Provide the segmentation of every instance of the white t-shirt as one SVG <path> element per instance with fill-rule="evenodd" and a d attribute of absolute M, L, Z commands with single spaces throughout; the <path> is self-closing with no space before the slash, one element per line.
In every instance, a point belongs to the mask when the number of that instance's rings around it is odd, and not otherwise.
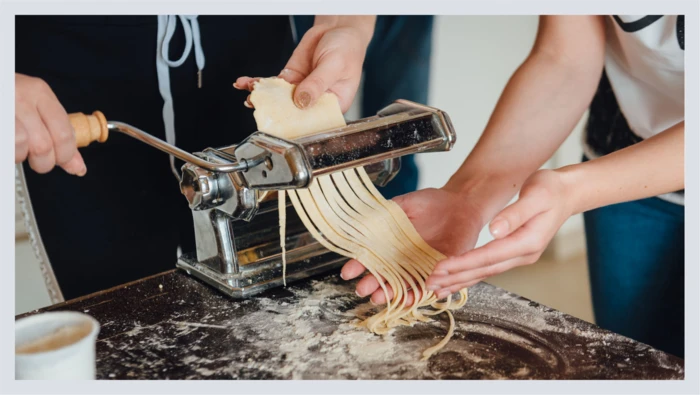
<path fill-rule="evenodd" d="M 684 120 L 684 16 L 638 15 L 616 15 L 606 17 L 606 41 L 605 70 L 621 113 L 623 114 L 632 132 L 643 140 L 657 134 Z M 659 197 L 681 204 L 683 204 L 683 194 L 668 194 Z M 597 156 L 589 147 L 585 147 L 587 156 L 593 158 Z"/>
<path fill-rule="evenodd" d="M 677 16 L 640 16 L 622 15 L 607 17 L 607 42 L 605 66 L 607 74 L 621 110 L 625 116 L 631 129 L 639 136 L 646 139 L 667 129 L 684 120 L 684 50 L 681 46 L 683 32 L 679 38 Z"/>

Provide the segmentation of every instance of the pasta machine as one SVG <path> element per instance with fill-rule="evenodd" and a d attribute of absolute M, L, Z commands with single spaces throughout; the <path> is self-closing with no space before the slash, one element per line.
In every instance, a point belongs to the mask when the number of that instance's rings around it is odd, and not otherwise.
<path fill-rule="evenodd" d="M 153 146 L 186 162 L 182 167 L 180 187 L 191 208 L 195 227 L 196 251 L 180 255 L 176 266 L 232 297 L 246 297 L 283 284 L 277 195 L 276 190 L 308 187 L 314 177 L 363 165 L 377 186 L 385 186 L 400 170 L 400 157 L 409 154 L 450 150 L 455 142 L 455 134 L 448 115 L 440 110 L 404 100 L 398 100 L 380 111 L 377 115 L 350 123 L 344 127 L 314 134 L 290 141 L 262 132 L 255 132 L 239 144 L 217 148 L 208 148 L 193 154 L 184 151 L 127 124 L 106 120 L 102 113 L 70 115 L 79 146 L 86 146 L 92 141 L 104 142 L 109 132 L 122 132 Z M 348 259 L 327 250 L 306 230 L 292 206 L 288 203 L 286 235 L 286 281 L 293 281 L 339 267 Z"/>

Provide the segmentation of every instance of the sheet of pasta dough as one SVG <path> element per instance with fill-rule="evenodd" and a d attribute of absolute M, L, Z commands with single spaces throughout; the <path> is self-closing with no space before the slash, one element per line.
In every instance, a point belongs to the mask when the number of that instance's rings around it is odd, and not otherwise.
<path fill-rule="evenodd" d="M 255 83 L 255 88 L 251 94 L 251 101 L 255 107 L 254 116 L 258 130 L 287 139 L 293 139 L 306 135 L 311 131 L 318 132 L 345 126 L 346 124 L 336 96 L 327 92 L 323 94 L 313 106 L 303 110 L 296 107 L 292 99 L 294 86 L 281 78 L 265 78 Z"/>

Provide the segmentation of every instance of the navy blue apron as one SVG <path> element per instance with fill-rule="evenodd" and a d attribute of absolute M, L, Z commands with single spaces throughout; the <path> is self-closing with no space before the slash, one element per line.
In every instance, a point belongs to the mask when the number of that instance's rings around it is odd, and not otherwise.
<path fill-rule="evenodd" d="M 167 155 L 129 137 L 114 133 L 105 144 L 95 144 L 81 150 L 89 171 L 83 179 L 69 175 L 59 168 L 41 176 L 25 165 L 28 188 L 46 250 L 65 298 L 70 299 L 174 268 L 178 245 L 186 252 L 195 249 L 191 213 L 170 168 Z M 42 78 L 48 83 L 68 112 L 90 112 L 100 109 L 109 119 L 124 121 L 165 140 L 162 115 L 163 101 L 158 90 L 156 69 L 157 16 L 17 16 L 16 21 L 16 72 Z M 206 60 L 201 88 L 197 88 L 197 69 L 193 53 L 181 67 L 169 69 L 174 104 L 177 145 L 188 152 L 237 143 L 256 129 L 251 111 L 242 105 L 248 93 L 231 88 L 237 77 L 277 75 L 290 57 L 294 47 L 289 18 L 285 16 L 199 16 L 201 40 Z M 171 60 L 179 58 L 185 43 L 182 25 L 179 23 L 169 48 Z"/>

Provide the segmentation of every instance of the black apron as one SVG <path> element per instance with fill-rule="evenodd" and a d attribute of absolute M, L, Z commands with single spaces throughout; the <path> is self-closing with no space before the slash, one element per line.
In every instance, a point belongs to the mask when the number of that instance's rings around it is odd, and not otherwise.
<path fill-rule="evenodd" d="M 81 151 L 88 169 L 86 177 L 69 176 L 60 167 L 45 175 L 38 174 L 24 164 L 28 188 L 39 229 L 55 274 L 66 300 L 175 268 L 177 246 L 187 253 L 195 249 L 191 212 L 170 169 L 167 155 L 130 137 L 114 132 L 106 143 L 94 143 Z M 17 16 L 16 21 L 16 72 L 42 78 L 47 82 L 68 112 L 103 111 L 108 119 L 129 123 L 165 140 L 162 115 L 163 101 L 159 92 L 156 69 L 157 16 Z M 176 145 L 190 153 L 211 146 L 215 147 L 237 143 L 256 129 L 251 110 L 242 106 L 247 94 L 231 87 L 238 76 L 276 76 L 291 56 L 294 46 L 288 16 L 199 16 L 201 40 L 206 62 L 202 75 L 202 88 L 197 88 L 197 70 L 193 52 L 182 66 L 170 69 L 170 81 L 175 113 Z M 169 47 L 171 59 L 179 59 L 186 41 L 180 21 Z"/>

